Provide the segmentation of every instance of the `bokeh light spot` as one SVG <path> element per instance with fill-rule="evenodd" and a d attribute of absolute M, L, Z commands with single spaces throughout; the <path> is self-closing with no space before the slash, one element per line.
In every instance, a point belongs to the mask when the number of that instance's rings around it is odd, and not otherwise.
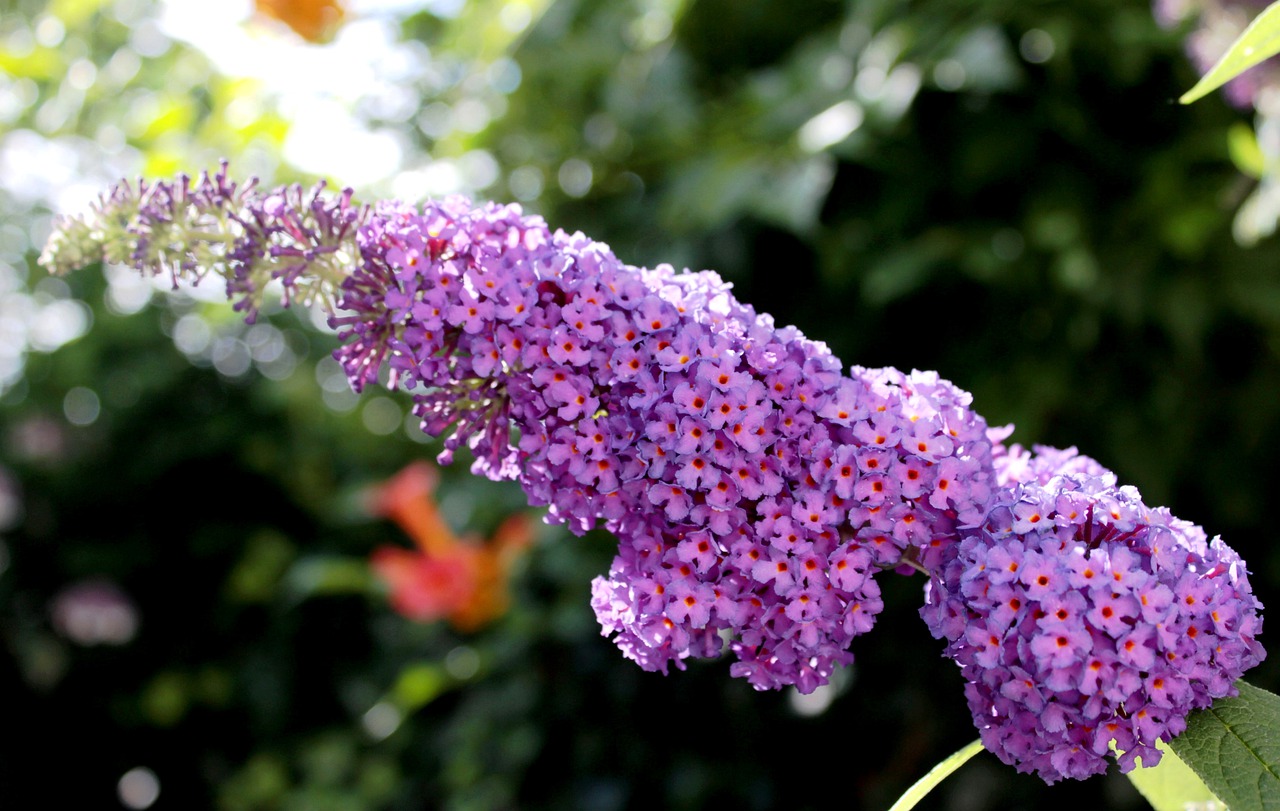
<path fill-rule="evenodd" d="M 583 197 L 590 191 L 593 180 L 593 172 L 590 164 L 579 158 L 571 158 L 562 164 L 558 173 L 558 182 L 564 192 L 572 197 Z"/>
<path fill-rule="evenodd" d="M 125 773 L 120 779 L 117 785 L 117 792 L 120 802 L 126 807 L 132 809 L 145 809 L 151 807 L 159 797 L 160 791 L 160 784 L 157 776 L 153 771 L 145 767 L 137 767 Z"/>
<path fill-rule="evenodd" d="M 388 702 L 383 701 L 374 705 L 362 716 L 361 724 L 366 734 L 375 742 L 386 739 L 398 729 L 403 719 L 401 712 L 394 706 Z"/>
<path fill-rule="evenodd" d="M 447 655 L 445 661 L 445 669 L 453 678 L 464 681 L 472 678 L 478 673 L 480 665 L 480 657 L 473 647 L 461 645 L 452 649 Z"/>
<path fill-rule="evenodd" d="M 74 387 L 64 396 L 63 405 L 64 413 L 68 421 L 77 426 L 87 426 L 96 421 L 100 413 L 101 406 L 99 396 L 93 391 L 85 387 Z"/>
<path fill-rule="evenodd" d="M 1035 64 L 1041 64 L 1048 61 L 1054 54 L 1056 48 L 1054 39 L 1051 35 L 1040 29 L 1031 29 L 1022 36 L 1019 43 L 1019 52 L 1026 61 Z"/>
<path fill-rule="evenodd" d="M 400 408 L 394 401 L 387 397 L 373 397 L 368 400 L 363 409 L 361 415 L 364 425 L 370 432 L 382 436 L 388 435 L 396 431 L 402 424 L 403 414 Z"/>

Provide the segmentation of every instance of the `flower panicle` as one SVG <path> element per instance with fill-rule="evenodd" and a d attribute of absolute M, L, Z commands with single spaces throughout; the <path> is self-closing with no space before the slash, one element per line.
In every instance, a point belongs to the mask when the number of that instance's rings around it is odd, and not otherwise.
<path fill-rule="evenodd" d="M 1013 426 L 994 427 L 970 407 L 972 397 L 935 373 L 842 365 L 826 346 L 738 301 L 715 272 L 631 267 L 584 234 L 556 231 L 519 208 L 452 197 L 415 207 L 392 201 L 356 209 L 347 190 L 336 197 L 294 186 L 266 192 L 227 181 L 225 163 L 216 177 L 114 188 L 86 217 L 61 221 L 43 261 L 56 272 L 100 258 L 178 277 L 220 272 L 238 306 L 252 319 L 267 281 L 279 280 L 287 297 L 328 296 L 341 345 L 334 353 L 356 392 L 388 371 L 389 383 L 412 392 L 423 432 L 443 438 L 442 464 L 468 449 L 474 474 L 520 482 L 530 504 L 547 507 L 546 520 L 581 534 L 600 526 L 619 540 L 610 570 L 593 582 L 591 604 L 604 635 L 646 670 L 683 669 L 687 659 L 733 655 L 730 673 L 758 688 L 814 691 L 852 659 L 851 641 L 870 631 L 884 607 L 879 582 L 890 571 L 931 573 L 922 617 L 962 671 L 974 720 L 989 750 L 1049 782 L 1099 773 L 1122 748 L 1121 770 L 1159 758 L 1153 742 L 1181 733 L 1187 713 L 1231 692 L 1235 678 L 1262 660 L 1261 612 L 1239 555 L 1200 528 L 1144 504 L 1136 490 L 1077 450 L 1003 444 Z M 462 582 L 438 554 L 426 563 L 402 550 L 387 554 L 388 570 L 417 588 L 421 612 L 439 612 L 440 583 Z M 449 536 L 419 508 L 415 524 L 423 538 Z"/>
<path fill-rule="evenodd" d="M 229 178 L 226 160 L 214 175 L 203 171 L 195 183 L 187 173 L 168 181 L 122 181 L 98 199 L 85 214 L 59 217 L 38 262 L 52 273 L 63 274 L 96 262 L 129 265 L 145 274 L 169 276 L 175 288 L 181 279 L 197 284 L 211 274 L 223 278 L 236 309 L 252 322 L 263 304 L 268 286 L 275 281 L 281 286 L 285 304 L 319 302 L 332 309 L 337 290 L 360 258 L 355 234 L 368 216 L 368 207 L 354 204 L 350 188 L 335 195 L 326 192 L 323 180 L 307 192 L 298 184 L 263 191 L 254 177 L 241 184 Z"/>

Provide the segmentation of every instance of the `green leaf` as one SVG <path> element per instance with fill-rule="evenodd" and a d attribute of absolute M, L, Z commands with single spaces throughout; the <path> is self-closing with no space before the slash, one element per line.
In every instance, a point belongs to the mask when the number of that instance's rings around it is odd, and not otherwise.
<path fill-rule="evenodd" d="M 1127 775 L 1130 781 L 1156 811 L 1185 811 L 1189 805 L 1205 809 L 1213 808 L 1209 803 L 1218 803 L 1217 808 L 1222 808 L 1223 804 L 1188 766 L 1162 742 L 1157 741 L 1156 746 L 1164 754 L 1159 763 L 1153 767 L 1136 768 Z"/>
<path fill-rule="evenodd" d="M 268 602 L 275 596 L 277 584 L 297 555 L 297 550 L 287 538 L 277 533 L 266 531 L 257 534 L 248 540 L 244 553 L 228 576 L 225 592 L 229 600 L 239 602 Z"/>
<path fill-rule="evenodd" d="M 1189 104 L 1203 97 L 1253 66 L 1280 52 L 1280 1 L 1267 7 L 1246 29 L 1208 73 L 1203 76 L 1197 84 L 1180 98 L 1180 103 Z"/>
<path fill-rule="evenodd" d="M 976 740 L 939 763 L 911 787 L 895 802 L 889 811 L 909 811 L 935 787 L 983 748 L 981 740 Z"/>
<path fill-rule="evenodd" d="M 1227 135 L 1228 152 L 1233 163 L 1241 172 L 1255 179 L 1261 178 L 1266 171 L 1266 159 L 1259 145 L 1254 129 L 1243 122 L 1237 122 L 1229 128 Z"/>
<path fill-rule="evenodd" d="M 53 48 L 36 48 L 29 53 L 19 56 L 5 50 L 0 50 L 0 72 L 15 78 L 29 78 L 39 80 L 51 80 L 66 73 L 66 60 Z"/>
<path fill-rule="evenodd" d="M 1280 696 L 1238 681 L 1239 697 L 1217 700 L 1212 707 L 1194 712 L 1189 716 L 1187 730 L 1171 742 L 1170 746 L 1219 798 L 1235 811 L 1252 811 L 1256 809 L 1280 809 Z"/>
<path fill-rule="evenodd" d="M 294 600 L 300 601 L 319 596 L 372 593 L 376 587 L 376 582 L 365 559 L 352 557 L 317 555 L 297 560 L 287 571 L 284 580 L 286 594 Z"/>
<path fill-rule="evenodd" d="M 105 0 L 55 0 L 50 5 L 49 13 L 69 27 L 73 27 L 81 25 L 106 4 Z"/>
<path fill-rule="evenodd" d="M 397 703 L 404 712 L 413 712 L 429 703 L 444 692 L 452 685 L 452 681 L 442 666 L 432 662 L 420 662 L 408 666 L 402 670 L 391 691 Z"/>

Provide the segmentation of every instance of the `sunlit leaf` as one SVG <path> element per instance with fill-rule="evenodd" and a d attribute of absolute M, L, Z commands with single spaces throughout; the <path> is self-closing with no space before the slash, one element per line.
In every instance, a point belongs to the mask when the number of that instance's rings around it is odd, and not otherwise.
<path fill-rule="evenodd" d="M 1217 701 L 1211 707 L 1195 712 L 1189 717 L 1187 730 L 1169 745 L 1223 802 L 1233 809 L 1280 809 L 1280 697 L 1241 681 L 1236 683 L 1240 696 Z"/>
<path fill-rule="evenodd" d="M 66 69 L 66 62 L 53 48 L 36 48 L 23 55 L 17 55 L 0 49 L 0 72 L 14 78 L 27 78 L 39 80 L 49 80 L 64 74 Z"/>
<path fill-rule="evenodd" d="M 976 740 L 939 763 L 904 793 L 890 809 L 890 811 L 909 811 L 934 788 L 976 754 L 983 749 L 981 740 Z"/>
<path fill-rule="evenodd" d="M 400 674 L 393 688 L 392 693 L 398 705 L 406 712 L 412 712 L 432 701 L 450 687 L 451 680 L 441 665 L 427 662 L 407 666 Z"/>
<path fill-rule="evenodd" d="M 479 62 L 489 62 L 512 51 L 532 25 L 536 23 L 551 5 L 550 0 L 480 0 L 461 5 L 457 18 L 441 29 L 442 37 L 434 45 L 440 48 L 466 53 Z"/>
<path fill-rule="evenodd" d="M 1164 754 L 1157 766 L 1137 768 L 1127 774 L 1128 779 L 1156 811 L 1185 811 L 1189 804 L 1208 810 L 1210 801 L 1222 807 L 1221 802 L 1189 767 L 1162 742 L 1157 741 L 1157 746 Z"/>
<path fill-rule="evenodd" d="M 1214 66 L 1200 80 L 1195 86 L 1180 98 L 1180 103 L 1189 104 L 1203 97 L 1255 65 L 1280 52 L 1280 1 L 1270 5 L 1253 21 Z"/>
<path fill-rule="evenodd" d="M 106 0 L 55 0 L 50 5 L 49 12 L 70 27 L 76 26 L 86 21 L 106 4 Z"/>
<path fill-rule="evenodd" d="M 168 133 L 175 131 L 184 131 L 188 129 L 195 117 L 195 111 L 191 100 L 186 97 L 171 96 L 163 100 L 156 114 L 142 129 L 137 136 L 140 141 L 147 142 L 152 141 Z"/>
<path fill-rule="evenodd" d="M 1243 173 L 1255 179 L 1262 177 L 1266 170 L 1266 159 L 1259 146 L 1256 134 L 1252 127 L 1242 122 L 1237 122 L 1228 129 L 1227 142 L 1229 154 L 1234 165 Z"/>

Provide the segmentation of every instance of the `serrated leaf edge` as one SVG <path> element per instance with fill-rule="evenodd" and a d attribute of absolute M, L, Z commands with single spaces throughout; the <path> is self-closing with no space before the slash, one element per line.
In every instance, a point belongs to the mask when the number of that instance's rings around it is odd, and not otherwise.
<path fill-rule="evenodd" d="M 1179 736 L 1171 741 L 1169 745 L 1215 795 L 1222 799 L 1232 811 L 1250 811 L 1250 808 L 1241 808 L 1235 800 L 1240 799 L 1234 788 L 1225 778 L 1225 774 L 1220 772 L 1221 781 L 1208 775 L 1196 765 L 1195 758 L 1188 758 L 1184 746 L 1178 745 L 1183 736 Z M 1280 775 L 1277 771 L 1274 764 L 1270 764 L 1251 746 L 1240 735 L 1233 726 L 1224 720 L 1213 705 L 1200 711 L 1211 716 L 1251 754 L 1263 766 L 1263 772 L 1268 774 L 1280 784 Z M 1280 702 L 1280 696 L 1241 681 L 1237 685 L 1239 693 L 1235 698 L 1239 698 L 1246 690 L 1266 695 Z M 1222 747 L 1220 743 L 1217 748 L 1220 757 Z"/>

